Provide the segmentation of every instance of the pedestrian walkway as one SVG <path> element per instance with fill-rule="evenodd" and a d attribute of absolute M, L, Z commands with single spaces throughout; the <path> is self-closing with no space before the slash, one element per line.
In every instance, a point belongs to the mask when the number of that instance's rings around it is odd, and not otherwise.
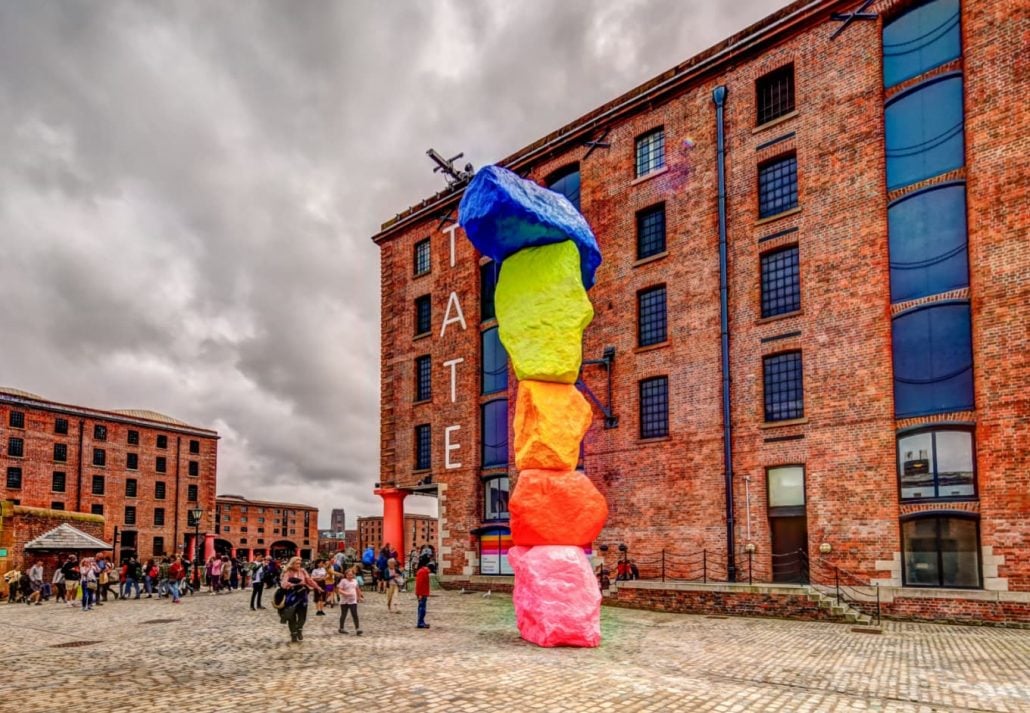
<path fill-rule="evenodd" d="M 556 711 L 562 713 L 700 711 L 1030 711 L 1030 635 L 1028 631 L 886 622 L 882 636 L 854 632 L 846 625 L 764 619 L 718 618 L 605 608 L 602 615 L 603 645 L 598 649 L 540 649 L 518 639 L 509 596 L 440 592 L 429 600 L 429 630 L 415 630 L 415 596 L 400 594 L 400 614 L 387 613 L 383 595 L 368 593 L 360 611 L 364 637 L 337 635 L 338 608 L 321 617 L 309 616 L 303 644 L 292 647 L 273 609 L 250 612 L 248 594 L 188 597 L 180 607 L 158 599 L 112 603 L 88 613 L 65 607 L 0 605 L 0 668 L 4 673 L 1 709 L 28 713 L 78 708 L 85 690 L 98 692 L 95 708 L 105 711 L 177 711 L 274 710 L 289 695 L 290 711 L 361 710 L 432 713 Z"/>

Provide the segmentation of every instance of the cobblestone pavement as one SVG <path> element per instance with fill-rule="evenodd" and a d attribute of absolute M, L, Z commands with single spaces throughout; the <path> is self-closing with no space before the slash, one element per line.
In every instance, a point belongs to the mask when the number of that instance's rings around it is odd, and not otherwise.
<path fill-rule="evenodd" d="M 521 641 L 515 630 L 510 596 L 443 592 L 429 599 L 430 630 L 415 630 L 415 597 L 401 594 L 400 614 L 386 613 L 383 595 L 369 594 L 360 609 L 364 637 L 336 634 L 338 609 L 308 620 L 303 644 L 292 646 L 273 609 L 251 613 L 245 594 L 197 595 L 177 607 L 159 599 L 109 603 L 89 613 L 51 603 L 36 607 L 0 604 L 0 711 L 81 710 L 84 701 L 90 710 L 193 713 L 203 711 L 418 711 L 422 713 L 488 711 L 624 712 L 691 711 L 1030 711 L 1030 635 L 1027 631 L 886 622 L 883 635 L 855 634 L 845 625 L 742 618 L 711 618 L 606 608 L 603 614 L 604 643 L 598 650 L 541 649 Z"/>

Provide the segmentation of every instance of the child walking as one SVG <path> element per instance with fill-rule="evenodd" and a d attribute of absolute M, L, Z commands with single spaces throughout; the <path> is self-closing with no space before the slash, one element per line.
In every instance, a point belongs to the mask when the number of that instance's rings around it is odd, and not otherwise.
<path fill-rule="evenodd" d="M 347 569 L 342 580 L 336 583 L 341 609 L 339 628 L 339 633 L 344 634 L 349 633 L 344 629 L 348 611 L 351 615 L 356 635 L 363 635 L 360 627 L 357 608 L 358 602 L 363 601 L 363 595 L 356 579 L 356 566 Z"/>

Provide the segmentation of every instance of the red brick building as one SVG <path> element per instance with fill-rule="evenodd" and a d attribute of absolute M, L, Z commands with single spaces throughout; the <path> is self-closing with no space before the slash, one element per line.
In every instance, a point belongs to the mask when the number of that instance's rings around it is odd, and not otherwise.
<path fill-rule="evenodd" d="M 183 550 L 191 551 L 196 529 L 190 511 L 203 510 L 198 532 L 205 536 L 213 531 L 218 435 L 214 430 L 197 427 L 149 410 L 104 410 L 61 403 L 16 389 L 0 388 L 0 467 L 6 477 L 0 483 L 0 498 L 25 507 L 101 515 L 104 519 L 103 533 L 97 536 L 116 545 L 118 559 L 132 554 L 144 558 Z"/>
<path fill-rule="evenodd" d="M 831 564 L 893 589 L 897 599 L 967 597 L 1011 604 L 1030 618 L 1030 479 L 1027 386 L 1030 381 L 1030 243 L 1027 239 L 1026 173 L 1019 161 L 1030 145 L 1020 120 L 1027 82 L 1019 69 L 1029 22 L 1015 2 L 877 0 L 851 19 L 861 2 L 799 1 L 498 162 L 565 195 L 580 209 L 596 233 L 605 258 L 590 296 L 597 314 L 585 334 L 581 384 L 598 406 L 584 445 L 583 469 L 609 501 L 610 518 L 597 543 L 656 567 L 661 552 L 701 557 L 721 579 L 804 581 L 817 564 Z M 492 299 L 497 270 L 476 253 L 455 223 L 462 182 L 390 219 L 373 239 L 381 249 L 382 308 L 381 483 L 388 519 L 410 491 L 439 497 L 443 574 L 453 577 L 506 572 L 510 428 L 516 386 L 497 338 Z"/>
<path fill-rule="evenodd" d="M 406 557 L 412 547 L 421 548 L 424 544 L 429 544 L 435 549 L 439 549 L 438 532 L 438 519 L 430 516 L 406 514 L 404 520 L 403 548 L 398 548 L 399 553 Z M 383 517 L 377 516 L 358 518 L 357 538 L 359 552 L 363 552 L 366 547 L 371 546 L 376 550 L 388 543 L 393 547 L 397 547 L 397 542 L 384 537 Z"/>
<path fill-rule="evenodd" d="M 306 505 L 249 499 L 236 495 L 219 495 L 216 501 L 216 512 L 214 550 L 220 553 L 237 556 L 250 561 L 257 557 L 269 555 L 279 559 L 295 556 L 310 559 L 317 554 L 318 540 L 318 508 Z"/>

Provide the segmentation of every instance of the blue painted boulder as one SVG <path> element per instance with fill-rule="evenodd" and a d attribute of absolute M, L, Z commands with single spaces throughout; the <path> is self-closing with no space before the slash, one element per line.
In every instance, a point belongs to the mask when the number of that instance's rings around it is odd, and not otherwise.
<path fill-rule="evenodd" d="M 466 190 L 459 207 L 459 223 L 477 250 L 501 264 L 505 258 L 526 247 L 542 246 L 572 240 L 580 254 L 580 266 L 584 288 L 589 289 L 594 283 L 595 273 L 601 262 L 601 253 L 595 237 L 585 219 L 565 197 L 498 166 L 488 166 L 478 170 Z"/>

